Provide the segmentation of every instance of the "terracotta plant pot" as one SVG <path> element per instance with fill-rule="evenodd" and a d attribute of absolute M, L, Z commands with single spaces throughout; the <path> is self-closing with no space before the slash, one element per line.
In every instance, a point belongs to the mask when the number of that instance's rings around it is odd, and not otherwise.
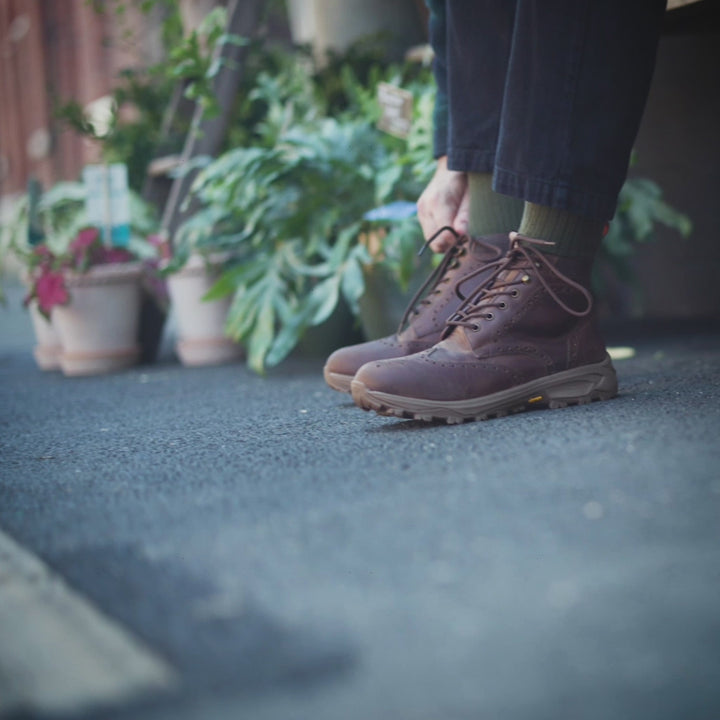
<path fill-rule="evenodd" d="M 201 256 L 192 256 L 182 269 L 168 277 L 168 290 L 177 321 L 179 338 L 176 344 L 176 352 L 182 364 L 188 366 L 196 366 L 220 364 L 240 360 L 243 356 L 243 351 L 241 346 L 224 336 L 224 327 L 231 300 L 230 297 L 211 301 L 202 300 L 217 279 L 217 274 Z M 211 258 L 210 263 L 217 263 L 219 258 Z"/>
<path fill-rule="evenodd" d="M 53 322 L 46 319 L 37 308 L 37 301 L 30 303 L 29 309 L 37 343 L 33 350 L 34 357 L 39 368 L 46 371 L 59 370 L 61 366 L 61 360 L 62 346 L 60 336 Z"/>
<path fill-rule="evenodd" d="M 71 299 L 69 305 L 53 308 L 53 319 L 62 339 L 61 369 L 65 375 L 74 376 L 108 373 L 129 367 L 137 362 L 140 350 L 137 341 L 141 291 L 140 283 L 142 264 L 133 262 L 94 266 L 85 274 L 68 273 L 66 280 Z"/>

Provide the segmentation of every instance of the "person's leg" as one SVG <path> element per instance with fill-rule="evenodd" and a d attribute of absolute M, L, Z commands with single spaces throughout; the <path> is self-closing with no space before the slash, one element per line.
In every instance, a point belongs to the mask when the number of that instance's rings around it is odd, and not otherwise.
<path fill-rule="evenodd" d="M 523 201 L 513 197 L 494 192 L 492 188 L 492 173 L 468 173 L 469 213 L 468 233 L 473 236 L 479 236 L 503 233 L 507 234 L 511 231 L 517 229 L 521 221 L 524 207 Z"/>
<path fill-rule="evenodd" d="M 508 61 L 510 56 L 516 3 L 511 0 L 501 3 L 491 0 L 449 0 L 447 7 L 447 88 L 450 111 L 447 142 L 448 168 L 468 172 L 469 214 L 468 233 L 473 236 L 507 233 L 518 228 L 523 210 L 522 200 L 495 192 L 492 187 L 492 174 L 495 163 Z M 482 28 L 481 38 L 478 37 L 478 28 Z"/>
<path fill-rule="evenodd" d="M 494 163 L 508 55 L 513 24 L 514 3 L 488 0 L 454 0 L 448 3 L 431 2 L 431 40 L 436 52 L 435 72 L 439 95 L 435 116 L 435 151 L 439 170 L 418 203 L 419 217 L 428 237 L 452 222 L 456 214 L 452 209 L 462 204 L 458 196 L 469 190 L 470 215 L 466 236 L 457 241 L 457 233 L 447 232 L 440 239 L 447 251 L 436 275 L 430 276 L 426 293 L 411 303 L 402 326 L 395 335 L 339 349 L 327 359 L 324 369 L 325 381 L 334 389 L 348 392 L 355 373 L 365 362 L 401 357 L 432 347 L 441 338 L 447 319 L 456 312 L 463 300 L 457 285 L 469 274 L 475 283 L 488 277 L 509 246 L 508 233 L 517 227 L 522 211 L 522 201 L 495 193 L 491 187 L 491 171 Z M 475 29 L 479 24 L 488 29 L 487 42 L 478 45 Z M 460 172 L 443 172 L 446 162 L 452 169 Z M 448 112 L 449 107 L 462 110 Z"/>
<path fill-rule="evenodd" d="M 447 88 L 449 110 L 447 133 L 447 156 L 449 169 L 472 173 L 492 173 L 495 166 L 508 63 L 510 56 L 515 19 L 515 2 L 511 0 L 448 0 L 446 22 L 447 29 L 446 56 Z"/>
<path fill-rule="evenodd" d="M 506 74 L 514 20 L 514 0 L 499 3 L 492 0 L 427 0 L 430 7 L 430 39 L 435 52 L 434 70 L 437 86 L 434 120 L 434 154 L 438 161 L 437 171 L 418 201 L 418 219 L 427 238 L 442 226 L 451 226 L 459 233 L 478 237 L 517 229 L 522 210 L 522 201 L 493 192 L 491 185 L 491 175 L 495 159 Z M 443 233 L 434 239 L 430 247 L 436 252 L 445 252 L 455 241 L 449 233 Z M 483 42 L 478 42 L 478 28 L 484 28 Z"/>
<path fill-rule="evenodd" d="M 398 360 L 368 364 L 359 369 L 352 384 L 353 399 L 360 407 L 388 415 L 428 420 L 438 418 L 452 422 L 496 416 L 532 407 L 555 407 L 613 397 L 617 390 L 615 373 L 597 328 L 589 285 L 592 262 L 605 222 L 613 213 L 646 97 L 653 65 L 663 1 L 639 0 L 629 5 L 618 1 L 568 0 L 552 3 L 518 0 L 495 162 L 495 189 L 526 201 L 521 227 L 528 235 L 513 234 L 510 252 L 489 280 L 459 285 L 468 298 L 448 323 L 443 339 L 430 350 Z"/>
<path fill-rule="evenodd" d="M 625 178 L 632 146 L 639 126 L 650 83 L 665 0 L 605 0 L 559 0 L 550 4 L 543 0 L 518 0 L 501 119 L 494 175 L 494 189 L 527 201 L 519 232 L 555 243 L 543 251 L 568 256 L 592 256 L 600 243 L 603 227 L 614 214 L 618 193 Z"/>

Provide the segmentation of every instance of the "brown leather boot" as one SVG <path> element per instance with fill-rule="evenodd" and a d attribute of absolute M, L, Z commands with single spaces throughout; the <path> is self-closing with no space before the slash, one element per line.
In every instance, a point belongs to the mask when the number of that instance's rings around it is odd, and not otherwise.
<path fill-rule="evenodd" d="M 479 238 L 460 237 L 455 246 L 448 251 L 440 264 L 427 279 L 410 303 L 395 335 L 342 348 L 331 354 L 324 367 L 324 377 L 330 388 L 350 393 L 351 382 L 357 370 L 364 364 L 371 361 L 406 356 L 429 348 L 439 341 L 445 329 L 447 320 L 458 310 L 464 299 L 459 287 L 463 278 L 470 274 L 479 279 L 486 279 L 497 267 L 509 245 L 508 237 L 504 235 L 495 235 Z"/>
<path fill-rule="evenodd" d="M 430 349 L 402 358 L 370 362 L 359 369 L 351 385 L 353 399 L 361 408 L 385 415 L 426 420 L 442 419 L 450 423 L 500 416 L 534 407 L 561 407 L 614 397 L 617 392 L 616 374 L 596 326 L 592 297 L 589 291 L 591 261 L 542 254 L 539 249 L 546 242 L 511 234 L 512 245 L 506 257 L 491 276 L 477 284 L 456 314 L 449 320 L 442 340 Z"/>

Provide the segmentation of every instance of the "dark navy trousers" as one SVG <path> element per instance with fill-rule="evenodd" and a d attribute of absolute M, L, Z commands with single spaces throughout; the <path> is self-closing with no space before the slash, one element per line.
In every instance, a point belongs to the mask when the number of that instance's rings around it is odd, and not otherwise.
<path fill-rule="evenodd" d="M 647 97 L 654 65 L 665 0 L 432 0 L 430 29 L 431 41 L 436 52 L 435 71 L 438 88 L 435 141 L 436 156 L 447 154 L 449 168 L 470 172 L 492 172 L 495 191 L 543 205 L 605 220 L 613 216 Z"/>

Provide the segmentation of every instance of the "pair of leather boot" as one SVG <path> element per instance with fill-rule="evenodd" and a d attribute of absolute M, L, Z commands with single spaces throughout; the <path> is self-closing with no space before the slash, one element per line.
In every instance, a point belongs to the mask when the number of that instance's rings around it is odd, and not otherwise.
<path fill-rule="evenodd" d="M 329 357 L 324 372 L 327 383 L 337 390 L 351 391 L 356 405 L 379 414 L 422 420 L 444 420 L 450 423 L 500 416 L 534 407 L 559 407 L 610 398 L 617 394 L 616 374 L 597 328 L 590 286 L 591 260 L 543 254 L 545 242 L 511 233 L 509 237 L 462 238 L 446 255 L 437 270 L 411 304 L 399 332 L 390 337 L 340 349 Z"/>

